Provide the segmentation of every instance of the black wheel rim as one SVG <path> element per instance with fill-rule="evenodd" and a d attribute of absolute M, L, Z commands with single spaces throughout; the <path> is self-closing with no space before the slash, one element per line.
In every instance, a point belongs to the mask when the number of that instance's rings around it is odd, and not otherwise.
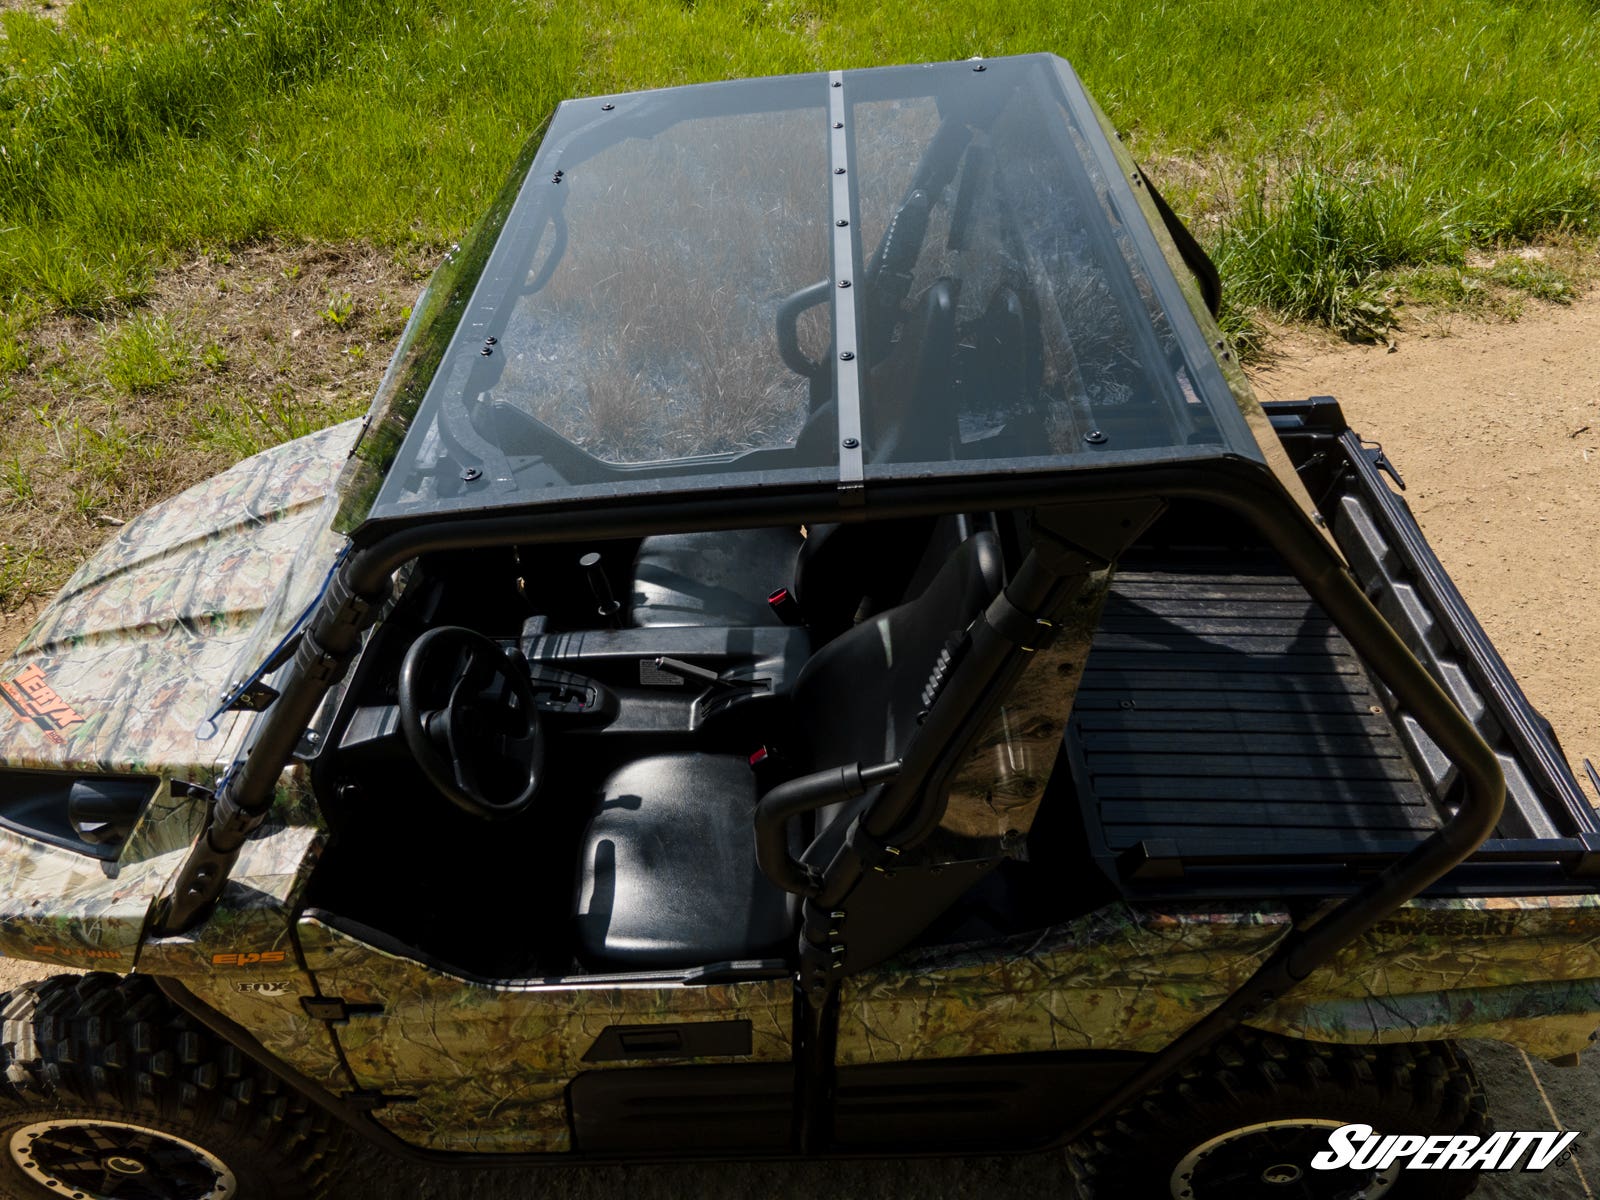
<path fill-rule="evenodd" d="M 11 1137 L 9 1150 L 18 1168 L 53 1194 L 72 1200 L 228 1200 L 238 1192 L 235 1176 L 217 1156 L 180 1136 L 132 1123 L 92 1119 L 61 1119 L 34 1123 L 17 1130 Z"/>
<path fill-rule="evenodd" d="M 1314 1170 L 1311 1165 L 1312 1156 L 1329 1148 L 1328 1135 L 1346 1122 L 1306 1117 L 1262 1122 L 1230 1130 L 1195 1146 L 1179 1162 L 1170 1179 L 1173 1200 L 1378 1200 L 1390 1191 L 1398 1175 L 1398 1168 L 1380 1174 L 1372 1170 Z"/>

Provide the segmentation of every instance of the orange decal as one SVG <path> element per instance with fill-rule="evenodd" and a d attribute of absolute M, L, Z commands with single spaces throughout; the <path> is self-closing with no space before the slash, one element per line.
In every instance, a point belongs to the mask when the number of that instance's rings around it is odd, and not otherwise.
<path fill-rule="evenodd" d="M 248 966 L 260 964 L 282 964 L 286 958 L 286 951 L 266 951 L 260 952 L 218 953 L 213 955 L 211 961 L 213 966 Z"/>
<path fill-rule="evenodd" d="M 85 718 L 70 707 L 50 685 L 43 670 L 35 663 L 11 680 L 0 680 L 0 695 L 19 720 L 29 721 L 41 729 L 48 740 L 57 744 L 65 744 L 64 734 L 84 723 Z"/>
<path fill-rule="evenodd" d="M 36 944 L 31 948 L 31 953 L 42 956 L 72 957 L 102 959 L 118 959 L 125 956 L 121 951 L 64 946 L 55 946 Z"/>

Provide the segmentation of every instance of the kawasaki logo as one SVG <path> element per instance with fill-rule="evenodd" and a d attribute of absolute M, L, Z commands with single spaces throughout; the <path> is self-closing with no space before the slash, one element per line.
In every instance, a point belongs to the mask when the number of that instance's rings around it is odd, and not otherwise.
<path fill-rule="evenodd" d="M 1313 1156 L 1311 1166 L 1317 1170 L 1349 1169 L 1386 1171 L 1394 1167 L 1410 1170 L 1511 1170 L 1520 1164 L 1525 1171 L 1539 1172 L 1568 1156 L 1571 1143 L 1579 1136 L 1578 1132 L 1546 1132 L 1506 1131 L 1483 1137 L 1471 1135 L 1380 1135 L 1366 1124 L 1348 1124 L 1329 1134 L 1329 1149 Z"/>
<path fill-rule="evenodd" d="M 49 684 L 43 670 L 35 664 L 28 667 L 18 676 L 10 680 L 0 680 L 0 696 L 20 719 L 31 722 L 40 728 L 51 742 L 61 744 L 65 742 L 64 734 L 83 723 L 85 719 L 68 705 Z"/>

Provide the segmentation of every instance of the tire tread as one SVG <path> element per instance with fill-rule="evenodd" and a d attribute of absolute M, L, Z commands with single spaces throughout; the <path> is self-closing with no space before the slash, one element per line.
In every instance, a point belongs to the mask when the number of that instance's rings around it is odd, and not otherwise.
<path fill-rule="evenodd" d="M 216 1134 L 241 1146 L 271 1174 L 269 1196 L 324 1196 L 349 1133 L 342 1124 L 171 1004 L 148 977 L 94 974 L 59 976 L 25 985 L 0 998 L 0 1052 L 5 1066 L 0 1081 L 0 1107 L 16 1110 L 80 1107 L 123 1112 L 132 1120 L 145 1117 Z"/>

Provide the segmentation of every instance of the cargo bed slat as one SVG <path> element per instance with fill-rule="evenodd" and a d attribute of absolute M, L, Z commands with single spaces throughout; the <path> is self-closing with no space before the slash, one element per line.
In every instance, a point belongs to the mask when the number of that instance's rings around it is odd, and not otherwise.
<path fill-rule="evenodd" d="M 1419 780 L 1353 649 L 1295 579 L 1274 564 L 1234 572 L 1221 568 L 1227 552 L 1198 552 L 1143 559 L 1118 572 L 1083 675 L 1069 731 L 1069 756 L 1100 852 L 1114 856 L 1142 842 L 1172 847 L 1183 860 L 1248 859 L 1285 852 L 1358 853 L 1412 842 L 1441 824 L 1435 801 Z"/>

